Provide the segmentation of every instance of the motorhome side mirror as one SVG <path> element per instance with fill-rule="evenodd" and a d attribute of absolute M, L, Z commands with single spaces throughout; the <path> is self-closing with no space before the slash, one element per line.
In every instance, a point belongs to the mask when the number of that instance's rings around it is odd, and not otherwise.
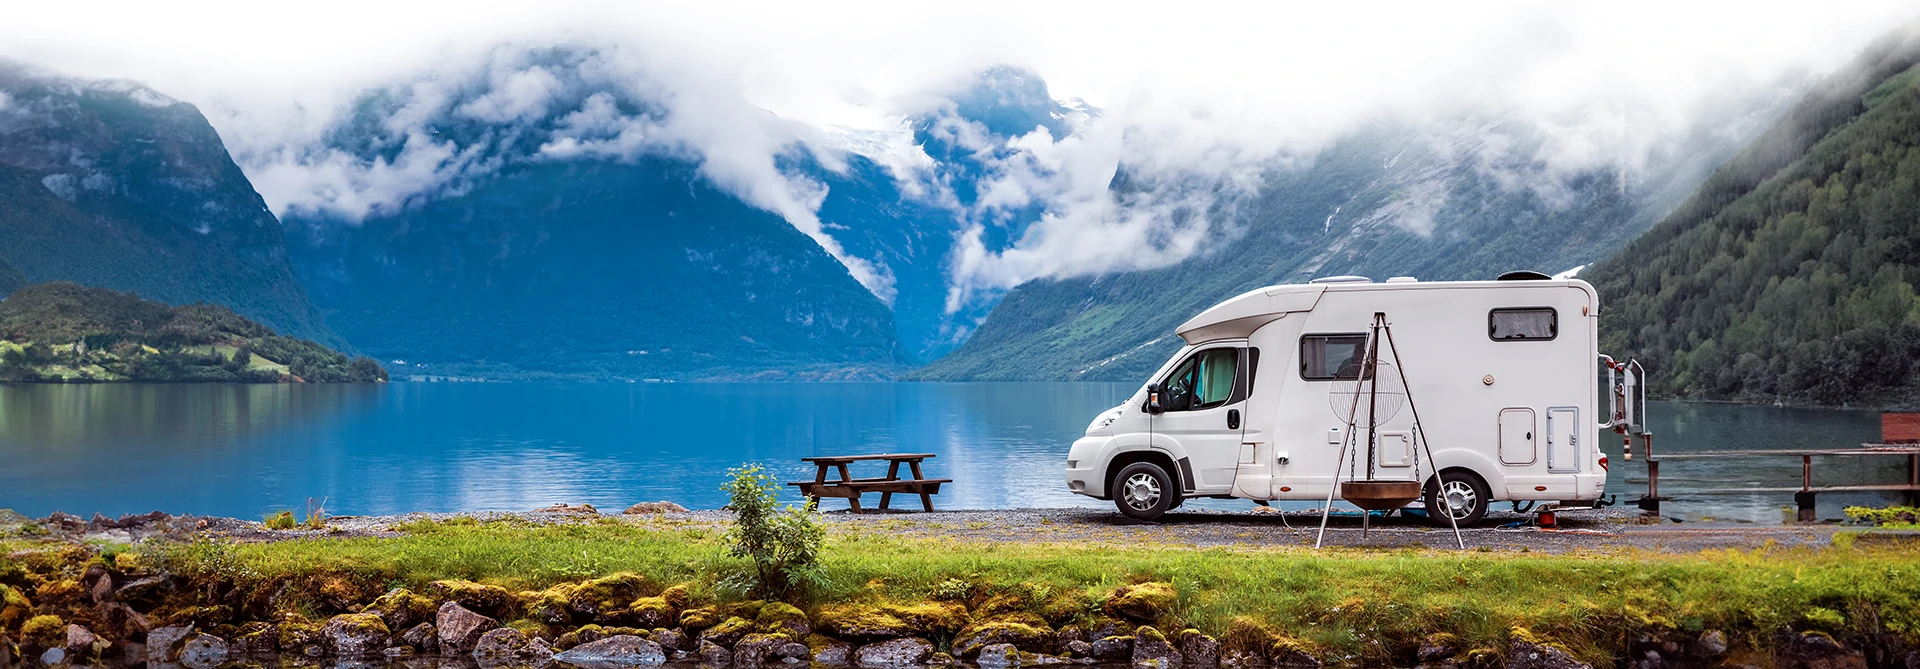
<path fill-rule="evenodd" d="M 1150 414 L 1160 414 L 1165 411 L 1161 403 L 1161 396 L 1164 388 L 1158 383 L 1153 383 L 1147 385 L 1147 401 L 1145 407 L 1145 411 Z"/>

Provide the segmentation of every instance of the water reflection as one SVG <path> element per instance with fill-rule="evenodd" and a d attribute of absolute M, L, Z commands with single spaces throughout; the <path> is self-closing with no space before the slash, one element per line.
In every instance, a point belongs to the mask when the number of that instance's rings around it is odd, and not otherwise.
<path fill-rule="evenodd" d="M 522 510 L 559 502 L 587 502 L 609 511 L 638 501 L 671 500 L 696 509 L 725 504 L 718 486 L 726 469 L 748 461 L 765 463 L 786 481 L 813 477 L 799 457 L 872 452 L 931 452 L 925 474 L 957 481 L 934 499 L 941 508 L 1107 506 L 1065 491 L 1059 472 L 1066 448 L 1094 415 L 1132 394 L 1134 384 L 1008 383 L 918 384 L 400 384 L 384 386 L 180 385 L 0 386 L 0 505 L 38 516 L 56 510 L 113 515 L 151 510 L 250 517 L 322 499 L 335 514 L 387 514 L 413 511 Z M 1650 416 L 1659 452 L 1851 446 L 1878 438 L 1877 413 L 1862 411 L 1655 403 Z M 1696 496 L 1686 491 L 1703 487 L 1781 487 L 1798 481 L 1798 460 L 1672 462 L 1663 469 L 1663 491 L 1678 498 L 1666 508 L 1681 515 L 1777 523 L 1787 495 Z M 1830 461 L 1817 465 L 1821 480 L 1892 481 L 1904 474 L 1904 461 Z M 1645 491 L 1644 465 L 1622 460 L 1617 438 L 1600 436 L 1614 466 L 1608 489 L 1626 503 Z M 1821 512 L 1832 517 L 1847 503 L 1885 503 L 1883 495 L 1822 496 Z M 1194 506 L 1245 509 L 1245 500 L 1195 500 Z M 882 463 L 862 463 L 855 475 L 879 473 Z"/>

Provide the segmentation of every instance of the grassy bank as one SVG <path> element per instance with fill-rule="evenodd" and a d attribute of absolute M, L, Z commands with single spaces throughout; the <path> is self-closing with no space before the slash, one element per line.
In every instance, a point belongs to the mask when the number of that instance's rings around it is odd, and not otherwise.
<path fill-rule="evenodd" d="M 1755 653 L 1781 628 L 1844 635 L 1864 632 L 1913 641 L 1920 637 L 1920 558 L 1911 547 L 1848 542 L 1818 550 L 1765 548 L 1686 555 L 1616 552 L 1564 555 L 1416 550 L 1193 549 L 1179 546 L 1010 544 L 890 536 L 883 521 L 864 529 L 835 532 L 821 556 L 828 583 L 794 602 L 812 613 L 827 605 L 944 602 L 963 603 L 975 616 L 1021 611 L 1053 625 L 1093 625 L 1112 612 L 1108 600 L 1121 585 L 1166 582 L 1177 594 L 1158 629 L 1194 628 L 1232 640 L 1236 623 L 1308 645 L 1325 657 L 1388 661 L 1409 656 L 1422 640 L 1450 634 L 1466 647 L 1498 649 L 1519 633 L 1541 638 L 1599 665 L 1614 664 L 1636 638 L 1685 638 L 1720 629 Z M 90 560 L 177 573 L 239 607 L 266 606 L 266 592 L 310 592 L 296 604 L 315 616 L 364 604 L 394 586 L 423 591 L 436 579 L 464 579 L 499 586 L 530 602 L 554 586 L 621 573 L 638 574 L 652 596 L 667 586 L 683 585 L 695 604 L 743 600 L 720 583 L 747 565 L 727 555 L 719 526 L 669 520 L 605 520 L 545 526 L 460 520 L 403 524 L 404 535 L 390 538 L 320 538 L 262 543 L 147 544 Z M 41 587 L 62 573 L 74 579 L 83 565 L 0 568 L 0 583 Z M 24 565 L 26 553 L 14 552 L 7 559 Z"/>

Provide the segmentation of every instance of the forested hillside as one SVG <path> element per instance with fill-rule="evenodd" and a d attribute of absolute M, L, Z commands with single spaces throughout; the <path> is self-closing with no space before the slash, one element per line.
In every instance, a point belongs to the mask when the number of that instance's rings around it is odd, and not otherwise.
<path fill-rule="evenodd" d="M 308 340 L 283 336 L 220 305 L 196 304 L 173 307 L 126 293 L 64 282 L 25 286 L 0 301 L 0 381 L 287 382 L 371 382 L 387 380 L 387 374 L 375 361 L 364 357 L 353 359 Z"/>
<path fill-rule="evenodd" d="M 1899 403 L 1920 396 L 1913 377 L 1920 368 L 1920 303 L 1914 291 L 1920 272 L 1920 67 L 1920 32 L 1910 27 L 1875 44 L 1851 67 L 1833 76 L 1763 137 L 1718 172 L 1674 214 L 1589 275 L 1602 293 L 1602 349 L 1634 355 L 1649 364 L 1656 392 L 1698 398 L 1825 403 Z"/>
<path fill-rule="evenodd" d="M 280 224 L 228 153 L 221 138 L 197 108 L 132 82 L 71 79 L 0 59 L 0 161 L 0 254 L 27 279 L 35 282 L 68 281 L 132 292 L 173 304 L 205 302 L 224 305 L 285 332 L 339 345 L 293 274 Z"/>
<path fill-rule="evenodd" d="M 21 273 L 4 259 L 0 257 L 0 298 L 3 298 L 12 292 L 26 286 L 29 282 Z"/>

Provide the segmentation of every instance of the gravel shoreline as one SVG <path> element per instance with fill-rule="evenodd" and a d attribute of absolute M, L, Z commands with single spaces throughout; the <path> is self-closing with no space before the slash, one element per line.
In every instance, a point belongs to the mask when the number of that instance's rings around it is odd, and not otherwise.
<path fill-rule="evenodd" d="M 821 515 L 833 534 L 869 534 L 966 542 L 997 542 L 1197 548 L 1260 549 L 1313 546 L 1321 518 L 1317 512 L 1256 509 L 1252 511 L 1179 510 L 1153 523 L 1137 522 L 1105 509 L 1054 508 L 944 511 L 928 513 L 896 511 L 860 514 L 834 510 Z M 1642 517 L 1635 509 L 1611 508 L 1561 512 L 1558 529 L 1542 529 L 1531 524 L 1532 515 L 1495 511 L 1479 526 L 1460 530 L 1466 549 L 1558 553 L 1631 549 L 1678 553 L 1723 549 L 1818 547 L 1831 546 L 1838 531 L 1865 532 L 1856 541 L 1920 541 L 1920 533 L 1883 531 L 1827 524 L 1770 526 L 1724 523 L 1682 523 L 1669 519 Z M 617 522 L 656 527 L 723 526 L 732 518 L 727 510 L 629 514 L 546 511 L 450 513 L 416 513 L 386 516 L 346 516 L 329 518 L 325 530 L 272 530 L 258 521 L 213 517 L 148 515 L 112 520 L 96 517 L 91 523 L 63 513 L 37 523 L 64 538 L 129 542 L 156 536 L 179 538 L 206 536 L 246 542 L 306 539 L 403 536 L 406 523 L 470 517 L 482 522 L 503 521 L 540 525 L 588 522 Z M 1375 518 L 1364 532 L 1358 514 L 1335 514 L 1328 522 L 1324 546 L 1336 549 L 1458 548 L 1452 531 L 1414 518 Z"/>

